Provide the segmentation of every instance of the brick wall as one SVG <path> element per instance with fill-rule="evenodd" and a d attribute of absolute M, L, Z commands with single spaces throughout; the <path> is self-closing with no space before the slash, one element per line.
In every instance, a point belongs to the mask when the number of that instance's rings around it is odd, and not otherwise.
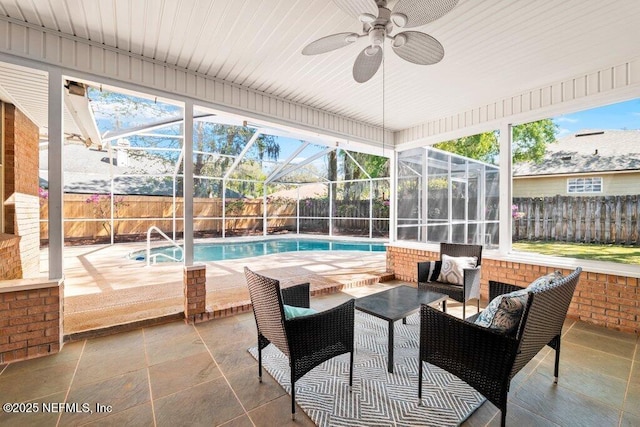
<path fill-rule="evenodd" d="M 39 180 L 38 176 L 39 162 L 39 131 L 37 126 L 32 122 L 19 110 L 12 105 L 5 103 L 3 128 L 4 138 L 4 193 L 2 198 L 5 211 L 5 233 L 20 236 L 19 250 L 20 256 L 20 278 L 36 277 L 39 272 L 39 203 L 38 190 Z M 3 256 L 0 260 L 0 271 L 16 271 L 14 258 L 8 259 Z M 1 274 L 0 279 L 12 279 L 17 277 L 13 274 L 6 275 Z"/>
<path fill-rule="evenodd" d="M 583 271 L 568 312 L 568 317 L 605 327 L 626 332 L 640 333 L 640 291 L 639 278 L 586 271 L 588 265 L 582 264 Z M 543 266 L 530 263 L 502 261 L 488 258 L 483 253 L 481 281 L 481 294 L 484 301 L 488 300 L 488 283 L 490 279 L 525 287 L 539 276 L 559 270 L 567 275 L 571 270 L 550 266 Z M 386 261 L 387 271 L 394 273 L 396 279 L 411 282 L 417 282 L 417 261 L 439 260 L 439 253 L 425 250 L 388 246 Z"/>
<path fill-rule="evenodd" d="M 22 277 L 22 269 L 19 244 L 20 240 L 20 237 L 14 235 L 0 234 L 0 280 L 4 280 L 17 279 Z"/>
<path fill-rule="evenodd" d="M 28 281 L 24 280 L 6 281 L 0 284 L 0 364 L 59 352 L 61 344 L 63 287 L 62 282 L 40 282 L 32 279 Z"/>
<path fill-rule="evenodd" d="M 14 192 L 37 196 L 39 183 L 38 179 L 39 159 L 39 129 L 29 118 L 11 104 L 5 104 L 5 197 L 6 198 Z"/>

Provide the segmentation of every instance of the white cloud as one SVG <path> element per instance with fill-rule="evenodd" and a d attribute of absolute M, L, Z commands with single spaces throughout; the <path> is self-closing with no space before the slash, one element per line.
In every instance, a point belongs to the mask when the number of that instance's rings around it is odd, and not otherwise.
<path fill-rule="evenodd" d="M 557 133 L 556 138 L 560 138 L 568 135 L 574 133 L 570 130 L 565 128 L 559 128 Z"/>

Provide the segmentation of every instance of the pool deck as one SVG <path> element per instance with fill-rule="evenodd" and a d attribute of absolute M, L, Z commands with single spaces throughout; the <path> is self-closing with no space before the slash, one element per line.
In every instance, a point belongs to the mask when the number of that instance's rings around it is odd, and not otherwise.
<path fill-rule="evenodd" d="M 64 292 L 64 335 L 70 337 L 89 330 L 101 329 L 139 322 L 146 323 L 149 319 L 176 318 L 184 309 L 183 292 L 183 265 L 176 263 L 161 263 L 149 267 L 143 262 L 131 260 L 127 257 L 130 252 L 146 249 L 146 243 L 126 243 L 126 244 L 65 247 L 64 258 L 65 287 Z M 289 252 L 235 260 L 203 262 L 207 270 L 207 310 L 217 317 L 245 310 L 249 303 L 249 297 L 245 282 L 243 268 L 247 266 L 256 271 L 280 280 L 283 287 L 309 281 L 316 293 L 323 294 L 353 287 L 376 283 L 385 273 L 386 258 L 384 252 L 330 251 L 306 251 L 302 252 Z M 40 255 L 44 272 L 47 267 L 48 249 L 43 249 Z M 163 246 L 159 241 L 153 246 Z"/>

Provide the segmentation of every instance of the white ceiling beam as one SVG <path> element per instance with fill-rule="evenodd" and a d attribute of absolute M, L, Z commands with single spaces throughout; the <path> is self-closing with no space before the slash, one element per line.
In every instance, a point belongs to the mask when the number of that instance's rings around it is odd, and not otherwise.
<path fill-rule="evenodd" d="M 101 146 L 103 145 L 101 136 L 97 127 L 93 112 L 89 104 L 89 100 L 86 94 L 86 88 L 79 86 L 73 82 L 68 82 L 67 86 L 63 92 L 65 104 L 76 125 L 81 132 L 86 146 L 94 145 Z M 81 92 L 72 94 L 73 88 L 76 88 Z"/>

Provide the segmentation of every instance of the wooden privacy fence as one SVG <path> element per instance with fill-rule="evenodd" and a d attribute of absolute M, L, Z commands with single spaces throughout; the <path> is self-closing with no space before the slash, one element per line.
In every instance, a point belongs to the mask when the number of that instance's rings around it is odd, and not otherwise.
<path fill-rule="evenodd" d="M 173 232 L 173 198 L 161 196 L 114 196 L 114 231 L 116 236 L 132 236 L 145 235 L 150 226 L 156 226 L 166 233 Z M 110 236 L 111 200 L 107 195 L 64 194 L 65 238 L 76 239 L 89 239 Z M 262 229 L 263 200 L 235 199 L 226 199 L 226 226 L 228 231 Z M 194 231 L 219 235 L 222 231 L 222 200 L 213 198 L 194 198 Z M 295 227 L 295 219 L 277 217 L 296 216 L 295 203 L 278 202 L 268 204 L 269 227 Z M 41 197 L 40 220 L 41 239 L 48 240 L 48 200 Z M 175 214 L 176 218 L 176 233 L 182 233 L 183 200 L 179 196 L 176 200 Z"/>
<path fill-rule="evenodd" d="M 575 196 L 561 196 L 538 198 L 514 198 L 513 203 L 518 209 L 514 208 L 513 235 L 514 240 L 536 240 L 631 245 L 640 246 L 639 195 L 628 195 L 624 196 L 597 196 L 593 197 Z"/>
<path fill-rule="evenodd" d="M 114 236 L 144 237 L 149 227 L 156 226 L 169 235 L 173 230 L 173 198 L 161 196 L 115 196 L 113 201 L 114 209 Z M 83 239 L 108 238 L 111 232 L 111 199 L 106 195 L 64 194 L 65 239 Z M 262 232 L 264 205 L 262 199 L 226 199 L 225 217 L 226 232 L 235 233 Z M 336 232 L 358 230 L 364 233 L 369 231 L 369 201 L 355 201 L 347 203 L 337 200 L 334 206 L 334 227 Z M 194 232 L 205 235 L 221 235 L 223 226 L 222 215 L 223 207 L 221 199 L 211 198 L 194 198 Z M 305 199 L 300 201 L 300 230 L 307 232 L 328 232 L 329 203 L 327 199 Z M 267 201 L 268 230 L 296 230 L 297 203 L 292 199 L 273 198 Z M 46 198 L 41 198 L 40 217 L 41 240 L 48 240 L 48 204 Z M 183 199 L 177 196 L 175 209 L 176 223 L 176 232 L 180 234 L 183 230 Z M 373 228 L 376 235 L 388 233 L 389 220 L 373 220 Z M 373 204 L 374 217 L 388 218 L 388 207 L 379 201 Z"/>

